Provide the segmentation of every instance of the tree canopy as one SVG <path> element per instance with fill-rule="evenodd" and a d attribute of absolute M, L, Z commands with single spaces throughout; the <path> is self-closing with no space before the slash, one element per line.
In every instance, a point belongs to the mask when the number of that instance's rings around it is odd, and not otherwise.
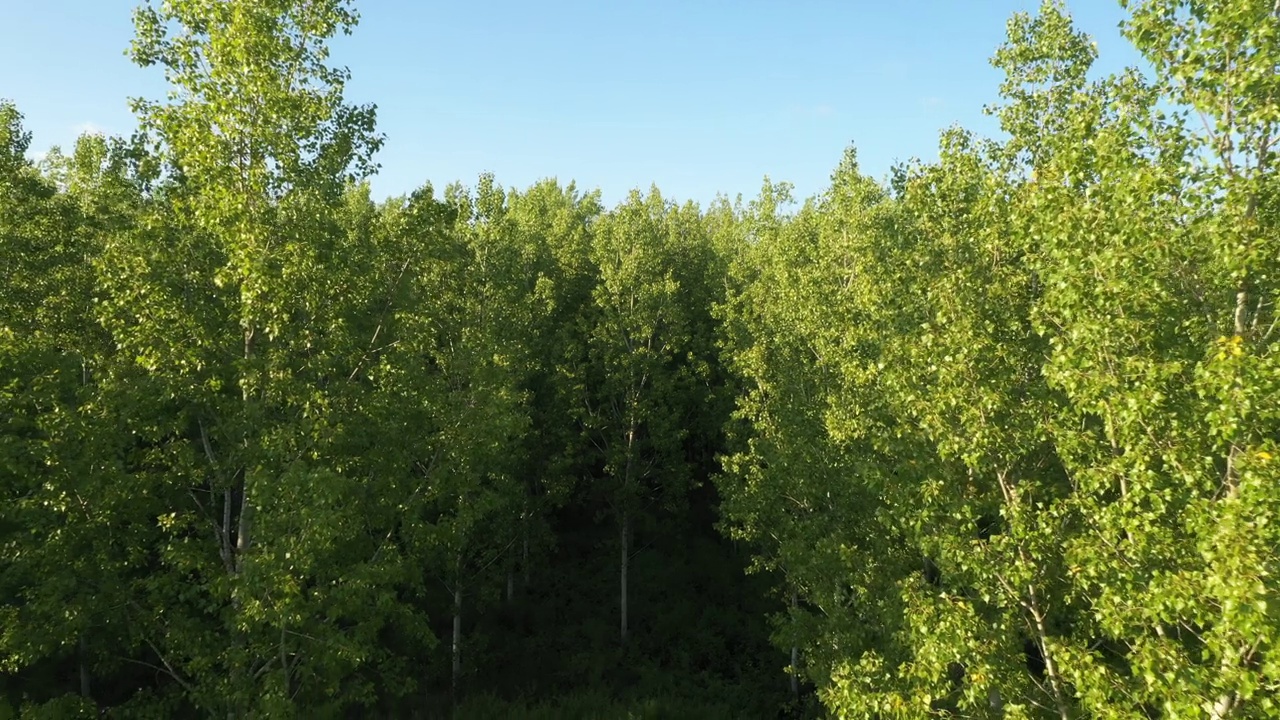
<path fill-rule="evenodd" d="M 1124 0 L 1124 33 L 1148 65 L 1100 77 L 1094 45 L 1058 0 L 1013 17 L 991 63 L 1003 73 L 994 139 L 955 126 L 941 131 L 937 161 L 902 163 L 883 181 L 865 175 L 851 146 L 815 198 L 766 178 L 757 198 L 681 204 L 652 187 L 606 209 L 598 194 L 552 180 L 506 189 L 492 177 L 375 200 L 368 184 L 381 143 L 375 108 L 346 102 L 347 69 L 328 65 L 328 42 L 359 22 L 353 0 L 166 0 L 137 8 L 131 59 L 163 72 L 172 90 L 165 100 L 134 99 L 140 129 L 131 138 L 88 136 L 35 162 L 19 108 L 0 100 L 0 478 L 0 717 L 399 717 L 1280 718 L 1280 173 L 1280 5 L 1268 0 Z"/>

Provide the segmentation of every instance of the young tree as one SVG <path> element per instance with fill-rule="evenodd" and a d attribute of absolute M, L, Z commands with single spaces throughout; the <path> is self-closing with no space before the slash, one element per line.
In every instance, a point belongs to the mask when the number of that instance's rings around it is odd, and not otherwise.
<path fill-rule="evenodd" d="M 828 326 L 820 308 L 832 300 L 829 267 L 823 260 L 823 220 L 833 209 L 828 199 L 807 203 L 791 218 L 781 214 L 790 201 L 789 186 L 767 183 L 742 216 L 744 241 L 733 265 L 734 287 L 719 313 L 723 321 L 725 362 L 743 383 L 722 476 L 718 478 L 723 529 L 735 538 L 750 541 L 758 551 L 756 569 L 775 572 L 790 609 L 778 625 L 775 641 L 790 652 L 793 695 L 798 695 L 802 672 L 822 688 L 828 684 L 835 661 L 874 643 L 877 593 L 849 594 L 848 566 L 864 568 L 863 580 L 871 581 L 895 563 L 902 553 L 881 539 L 875 527 L 878 502 L 858 478 L 868 468 L 858 458 L 871 449 L 855 440 L 834 443 L 825 424 L 839 376 L 816 348 L 819 335 L 842 330 L 849 322 Z M 877 194 L 851 193 L 843 207 L 852 226 L 845 233 L 865 230 L 854 224 L 853 213 L 865 213 Z M 854 172 L 846 181 L 863 182 Z"/>
<path fill-rule="evenodd" d="M 1077 597 L 1087 599 L 1086 631 L 1102 641 L 1070 650 L 1064 669 L 1085 713 L 1102 716 L 1162 709 L 1173 716 L 1260 717 L 1274 714 L 1276 624 L 1268 608 L 1275 593 L 1275 403 L 1266 401 L 1280 380 L 1275 351 L 1276 180 L 1271 168 L 1280 115 L 1277 75 L 1280 21 L 1273 2 L 1230 1 L 1206 3 L 1163 1 L 1133 3 L 1125 32 L 1155 69 L 1149 80 L 1132 71 L 1065 94 L 1052 107 L 1038 108 L 1015 97 L 1001 114 L 1020 142 L 1043 148 L 1031 167 L 1037 179 L 1018 211 L 1027 233 L 1040 241 L 1035 266 L 1045 294 L 1036 311 L 1037 327 L 1052 343 L 1044 376 L 1066 399 L 1052 435 L 1075 491 L 1084 530 L 1068 547 L 1067 558 Z M 1072 58 L 1044 51 L 1060 36 L 1045 32 L 1012 40 L 1024 57 L 1007 56 L 1011 87 L 1044 80 L 1028 72 L 1027 49 L 1065 63 Z M 1061 132 L 1033 138 L 1016 121 L 1047 111 L 1061 118 Z"/>
<path fill-rule="evenodd" d="M 353 339 L 346 290 L 355 278 L 346 270 L 340 217 L 347 183 L 368 173 L 380 139 L 373 131 L 374 109 L 345 105 L 342 95 L 347 72 L 326 66 L 328 39 L 357 22 L 349 2 L 177 2 L 139 7 L 131 56 L 142 66 L 161 65 L 173 89 L 168 103 L 134 101 L 143 128 L 166 171 L 153 190 L 154 203 L 137 230 L 117 238 L 102 263 L 103 321 L 132 367 L 117 369 L 116 396 L 147 450 L 147 461 L 134 471 L 151 477 L 170 507 L 158 520 L 169 537 L 152 572 L 141 584 L 133 626 L 158 667 L 199 707 L 243 716 L 256 708 L 282 712 L 305 686 L 316 706 L 367 701 L 342 683 L 377 656 L 377 634 L 387 615 L 384 593 L 395 580 L 374 565 L 381 528 L 353 509 L 376 498 L 333 452 L 349 420 L 341 415 L 344 380 L 358 367 L 368 338 Z M 330 628 L 363 614 L 358 631 L 335 636 Z"/>
<path fill-rule="evenodd" d="M 58 154 L 48 165 L 63 165 L 63 186 L 75 186 L 76 197 L 60 191 L 52 180 L 43 176 L 24 158 L 31 137 L 21 127 L 21 116 L 12 104 L 0 101 L 0 254 L 7 269 L 0 303 L 0 498 L 0 627 L 0 710 L 9 698 L 22 705 L 22 713 L 59 715 L 92 712 L 96 682 L 114 663 L 102 657 L 121 642 L 118 611 L 130 547 L 129 539 L 112 531 L 114 519 L 144 520 L 146 503 L 133 501 L 113 459 L 120 437 L 97 415 L 93 388 L 110 349 L 91 319 L 92 261 L 98 250 L 97 222 L 83 187 L 100 174 L 91 166 L 105 158 L 106 141 L 96 138 L 82 138 L 72 159 Z"/>
<path fill-rule="evenodd" d="M 625 645 L 630 629 L 628 571 L 637 521 L 654 502 L 679 502 L 690 482 L 684 444 L 702 398 L 709 367 L 697 344 L 703 340 L 710 349 L 710 334 L 700 338 L 695 312 L 710 305 L 705 294 L 705 269 L 710 249 L 699 213 L 693 205 L 677 208 L 654 191 L 645 197 L 634 191 L 628 200 L 594 224 L 590 257 L 600 276 L 593 291 L 587 362 L 575 372 L 581 394 L 580 419 L 603 473 L 603 496 L 617 524 L 619 543 L 619 638 Z"/>

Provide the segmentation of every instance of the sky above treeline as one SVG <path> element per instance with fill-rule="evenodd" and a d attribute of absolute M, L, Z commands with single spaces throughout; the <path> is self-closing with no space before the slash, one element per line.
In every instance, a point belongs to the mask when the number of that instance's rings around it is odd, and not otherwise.
<path fill-rule="evenodd" d="M 333 62 L 350 67 L 349 101 L 377 103 L 380 128 L 387 136 L 373 188 L 377 197 L 406 193 L 428 181 L 440 188 L 456 179 L 473 186 L 479 173 L 492 172 L 503 186 L 522 187 L 547 176 L 602 190 L 606 204 L 617 202 L 630 190 L 656 184 L 667 197 L 706 204 L 718 194 L 755 196 L 764 176 L 793 183 L 800 198 L 822 191 L 845 146 L 856 144 L 864 170 L 882 178 L 896 161 L 934 158 L 940 130 L 955 124 L 992 136 L 999 128 L 981 109 L 996 100 L 1000 74 L 989 63 L 1012 12 L 1036 10 L 1039 0 L 497 0 L 467 3 L 430 0 L 367 0 L 357 3 L 362 19 L 353 36 L 333 41 Z M 132 36 L 131 12 L 138 0 L 0 0 L 0 96 L 17 102 L 38 154 L 54 144 L 69 148 L 82 131 L 128 134 L 134 127 L 127 97 L 163 98 L 166 90 L 161 69 L 137 69 L 123 54 Z M 1100 73 L 1140 62 L 1116 27 L 1125 15 L 1117 0 L 1075 0 L 1068 5 L 1078 25 L 1098 42 Z"/>

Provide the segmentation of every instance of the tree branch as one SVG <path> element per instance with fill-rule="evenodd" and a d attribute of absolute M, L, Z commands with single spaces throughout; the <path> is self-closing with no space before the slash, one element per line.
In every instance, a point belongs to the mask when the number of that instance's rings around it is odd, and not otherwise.
<path fill-rule="evenodd" d="M 143 641 L 156 655 L 161 661 L 164 666 L 163 669 L 148 663 L 140 661 L 132 661 L 166 673 L 171 677 L 190 695 L 194 697 L 196 693 L 194 687 L 177 672 L 161 652 L 158 647 L 147 638 L 143 637 Z"/>

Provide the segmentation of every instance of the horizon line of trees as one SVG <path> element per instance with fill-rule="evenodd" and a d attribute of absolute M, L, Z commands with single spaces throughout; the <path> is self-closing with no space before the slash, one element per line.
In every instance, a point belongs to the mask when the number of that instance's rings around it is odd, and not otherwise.
<path fill-rule="evenodd" d="M 488 177 L 375 202 L 367 185 L 381 141 L 374 107 L 345 103 L 346 69 L 327 66 L 327 41 L 358 23 L 353 0 L 167 0 L 137 8 L 131 58 L 164 71 L 173 91 L 166 102 L 133 101 L 140 131 L 128 139 L 90 136 L 33 164 L 18 108 L 0 100 L 0 512 L 0 717 L 705 717 L 1280 718 L 1280 321 L 1275 310 L 1280 267 L 1280 5 L 1270 0 L 1127 0 L 1124 32 L 1154 70 L 1092 78 L 1095 47 L 1057 0 L 1013 18 L 992 63 L 1002 70 L 999 141 L 946 129 L 937 162 L 901 164 L 884 183 L 863 175 L 850 148 L 821 195 L 796 203 L 788 184 L 766 181 L 757 199 L 681 205 L 651 188 L 605 210 L 598 194 L 548 180 L 515 191 Z"/>

